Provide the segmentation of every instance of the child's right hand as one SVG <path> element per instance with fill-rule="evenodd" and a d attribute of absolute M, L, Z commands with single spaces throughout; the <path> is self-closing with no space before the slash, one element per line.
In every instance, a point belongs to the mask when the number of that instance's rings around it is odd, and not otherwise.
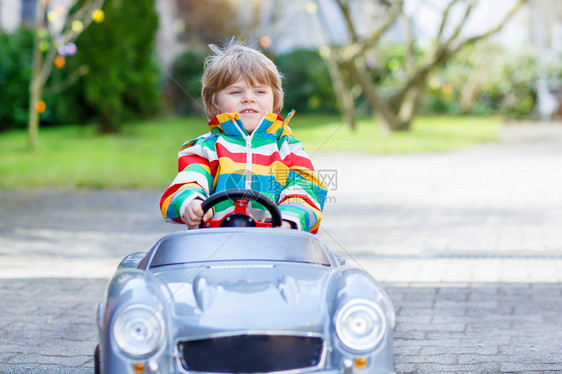
<path fill-rule="evenodd" d="M 203 211 L 201 207 L 202 203 L 202 200 L 196 198 L 189 203 L 186 208 L 182 217 L 184 223 L 191 229 L 197 229 L 200 225 L 202 220 L 205 222 L 212 218 L 213 214 L 212 208 L 203 216 Z"/>

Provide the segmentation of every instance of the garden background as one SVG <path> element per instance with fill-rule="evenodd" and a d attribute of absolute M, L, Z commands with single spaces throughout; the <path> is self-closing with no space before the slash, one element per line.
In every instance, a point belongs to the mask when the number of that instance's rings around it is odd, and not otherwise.
<path fill-rule="evenodd" d="M 133 3 L 116 0 L 23 1 L 14 13 L 15 2 L 0 1 L 0 188 L 39 187 L 111 187 L 164 188 L 175 175 L 175 154 L 181 144 L 207 131 L 200 95 L 200 79 L 209 43 L 224 44 L 233 35 L 270 56 L 284 75 L 285 113 L 294 108 L 297 114 L 291 124 L 294 134 L 303 141 L 309 154 L 335 152 L 399 153 L 448 151 L 475 144 L 496 141 L 500 128 L 507 123 L 556 120 L 562 95 L 562 10 L 557 1 L 503 0 L 491 7 L 487 2 L 452 0 L 425 2 L 343 0 L 317 1 L 144 0 Z M 7 16 L 22 17 L 15 27 L 8 27 Z"/>

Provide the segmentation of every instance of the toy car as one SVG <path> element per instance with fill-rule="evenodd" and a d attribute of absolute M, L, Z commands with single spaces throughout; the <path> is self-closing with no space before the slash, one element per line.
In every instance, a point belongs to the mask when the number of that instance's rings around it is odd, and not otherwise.
<path fill-rule="evenodd" d="M 97 314 L 99 341 L 95 355 L 95 373 L 267 373 L 271 372 L 296 373 L 394 373 L 393 334 L 395 315 L 392 304 L 385 292 L 366 272 L 345 265 L 345 261 L 332 253 L 316 236 L 302 231 L 271 228 L 281 224 L 281 216 L 277 206 L 261 194 L 246 190 L 230 190 L 212 196 L 202 204 L 205 211 L 223 200 L 233 200 L 236 206 L 233 212 L 221 219 L 207 222 L 208 226 L 217 228 L 177 232 L 162 237 L 148 253 L 134 253 L 125 258 L 107 286 L 105 299 L 99 303 Z M 246 208 L 249 201 L 259 201 L 271 214 L 271 222 L 256 222 Z"/>

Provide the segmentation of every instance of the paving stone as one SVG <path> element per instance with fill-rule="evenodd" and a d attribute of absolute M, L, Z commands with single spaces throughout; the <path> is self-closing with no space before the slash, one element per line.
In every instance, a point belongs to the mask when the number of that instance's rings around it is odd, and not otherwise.
<path fill-rule="evenodd" d="M 454 345 L 450 346 L 442 344 L 437 344 L 434 346 L 425 346 L 421 348 L 421 355 L 436 355 L 446 353 L 454 353 L 459 355 L 459 357 L 463 357 L 465 355 L 475 354 L 491 356 L 497 355 L 499 350 L 498 346 L 480 346 L 462 347 Z"/>
<path fill-rule="evenodd" d="M 484 364 L 491 363 L 500 362 L 503 360 L 500 356 L 493 354 L 485 354 L 484 351 L 480 351 L 481 354 L 465 354 L 459 355 L 458 360 L 458 365 L 477 364 Z"/>
<path fill-rule="evenodd" d="M 80 366 L 92 359 L 88 356 L 71 356 L 49 355 L 25 354 L 19 354 L 5 361 L 7 363 L 12 365 L 31 364 L 46 365 L 44 364 L 57 365 L 63 363 L 64 366 L 68 366 L 75 367 Z"/>
<path fill-rule="evenodd" d="M 396 367 L 395 368 L 397 373 L 404 373 L 402 374 L 409 373 L 413 373 L 417 372 L 416 369 L 417 364 L 398 362 L 400 363 L 396 363 Z"/>
<path fill-rule="evenodd" d="M 480 373 L 493 373 L 500 372 L 500 365 L 502 364 L 491 362 L 485 362 L 481 363 L 459 364 L 455 370 L 457 372 Z"/>
<path fill-rule="evenodd" d="M 407 356 L 401 356 L 401 362 L 410 363 L 415 363 L 419 364 L 418 366 L 422 364 L 430 364 L 449 365 L 453 365 L 458 363 L 458 359 L 457 354 L 437 354 L 433 355 L 429 355 Z"/>
<path fill-rule="evenodd" d="M 553 371 L 558 373 L 562 372 L 562 363 L 555 364 L 533 363 L 511 362 L 504 362 L 500 364 L 501 372 L 509 371 L 513 372 L 526 371 Z"/>

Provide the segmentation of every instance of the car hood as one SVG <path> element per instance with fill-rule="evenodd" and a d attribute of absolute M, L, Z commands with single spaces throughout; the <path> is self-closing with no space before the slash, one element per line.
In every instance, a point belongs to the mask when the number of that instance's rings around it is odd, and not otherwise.
<path fill-rule="evenodd" d="M 175 315 L 182 320 L 194 319 L 197 325 L 229 330 L 266 329 L 283 329 L 289 324 L 305 324 L 310 328 L 316 325 L 321 330 L 327 314 L 326 295 L 328 281 L 332 268 L 319 265 L 284 263 L 228 263 L 207 264 L 203 266 L 172 266 L 166 270 L 155 274 L 168 285 L 172 294 Z"/>

